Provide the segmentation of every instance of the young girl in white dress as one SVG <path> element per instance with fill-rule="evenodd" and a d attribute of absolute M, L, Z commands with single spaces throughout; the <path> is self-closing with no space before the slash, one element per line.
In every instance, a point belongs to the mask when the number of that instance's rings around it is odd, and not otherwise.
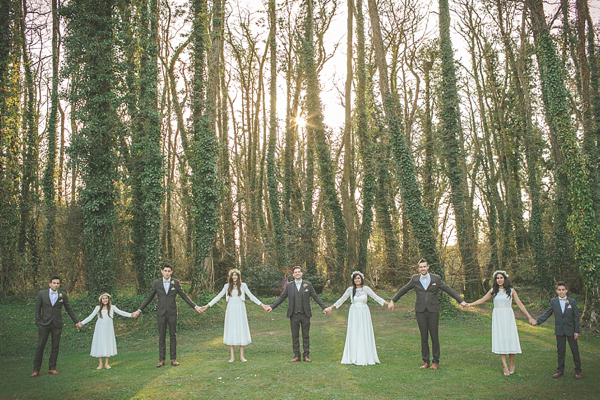
<path fill-rule="evenodd" d="M 229 362 L 234 362 L 234 346 L 239 346 L 240 352 L 240 359 L 243 363 L 247 361 L 244 357 L 244 346 L 248 345 L 251 341 L 251 336 L 248 323 L 245 302 L 246 296 L 255 303 L 259 305 L 266 310 L 266 306 L 250 292 L 247 285 L 242 282 L 240 270 L 234 268 L 228 272 L 228 279 L 221 292 L 206 305 L 201 308 L 201 312 L 214 305 L 226 294 L 227 307 L 225 315 L 224 328 L 223 343 L 230 346 L 230 357 Z"/>
<path fill-rule="evenodd" d="M 369 365 L 373 365 L 380 362 L 378 358 L 375 341 L 370 311 L 367 302 L 369 296 L 381 305 L 386 305 L 389 303 L 375 294 L 369 287 L 364 285 L 364 275 L 359 271 L 353 271 L 352 276 L 353 286 L 347 288 L 343 296 L 332 305 L 324 310 L 330 312 L 334 307 L 338 308 L 350 297 L 352 302 L 348 314 L 347 333 L 341 364 Z"/>
<path fill-rule="evenodd" d="M 113 356 L 117 354 L 117 348 L 113 322 L 114 312 L 125 317 L 132 317 L 131 313 L 125 312 L 119 309 L 115 306 L 111 304 L 111 295 L 107 293 L 102 293 L 99 298 L 100 305 L 95 307 L 94 311 L 85 319 L 82 322 L 83 325 L 91 321 L 96 315 L 98 316 L 93 337 L 90 355 L 99 359 L 98 370 L 102 369 L 102 358 L 105 358 L 105 369 L 110 369 L 109 362 L 109 357 Z"/>
<path fill-rule="evenodd" d="M 522 354 L 519 340 L 516 322 L 512 306 L 513 299 L 522 312 L 528 317 L 530 323 L 534 321 L 519 298 L 516 290 L 512 287 L 505 271 L 495 271 L 493 274 L 493 288 L 482 298 L 472 303 L 468 303 L 469 307 L 481 304 L 493 298 L 494 307 L 492 314 L 492 352 L 500 355 L 503 366 L 503 371 L 505 376 L 513 374 L 515 370 L 514 358 L 516 354 Z M 510 361 L 507 366 L 506 358 L 508 353 Z"/>

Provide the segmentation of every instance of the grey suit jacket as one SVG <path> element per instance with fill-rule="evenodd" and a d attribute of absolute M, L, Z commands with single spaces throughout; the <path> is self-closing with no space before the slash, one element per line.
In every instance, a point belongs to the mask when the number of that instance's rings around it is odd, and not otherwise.
<path fill-rule="evenodd" d="M 567 303 L 563 314 L 558 296 L 550 301 L 550 305 L 545 313 L 537 319 L 538 326 L 544 322 L 554 313 L 555 317 L 555 335 L 563 335 L 572 336 L 576 333 L 580 332 L 579 314 L 576 302 L 573 298 L 567 297 Z"/>
<path fill-rule="evenodd" d="M 147 307 L 156 294 L 158 303 L 157 306 L 157 316 L 161 316 L 168 312 L 172 315 L 176 315 L 177 313 L 176 295 L 179 294 L 182 299 L 193 308 L 197 306 L 187 295 L 182 289 L 179 281 L 172 278 L 168 292 L 165 292 L 162 278 L 157 280 L 153 283 L 151 292 L 139 309 L 143 311 Z"/>
<path fill-rule="evenodd" d="M 415 311 L 418 312 L 423 312 L 427 310 L 431 312 L 439 312 L 439 305 L 437 295 L 439 289 L 443 290 L 460 303 L 464 301 L 458 294 L 443 282 L 440 276 L 432 273 L 430 273 L 431 280 L 427 290 L 424 289 L 420 281 L 420 274 L 413 275 L 408 283 L 397 292 L 392 301 L 395 302 L 410 290 L 413 288 L 416 294 Z"/>
<path fill-rule="evenodd" d="M 310 298 L 312 297 L 323 310 L 326 306 L 317 295 L 311 283 L 303 280 L 299 291 L 302 293 L 302 302 L 305 313 L 309 318 L 312 317 L 312 312 L 310 306 Z M 295 293 L 297 289 L 294 281 L 287 284 L 284 290 L 280 296 L 271 306 L 273 310 L 282 303 L 287 298 L 289 298 L 287 313 L 287 318 L 291 317 L 294 309 Z"/>
<path fill-rule="evenodd" d="M 52 324 L 58 328 L 63 328 L 62 311 L 62 307 L 64 307 L 75 324 L 79 322 L 68 300 L 66 292 L 58 290 L 58 298 L 53 307 L 51 302 L 48 289 L 39 291 L 36 301 L 35 310 L 35 321 L 38 326 L 48 326 Z"/>

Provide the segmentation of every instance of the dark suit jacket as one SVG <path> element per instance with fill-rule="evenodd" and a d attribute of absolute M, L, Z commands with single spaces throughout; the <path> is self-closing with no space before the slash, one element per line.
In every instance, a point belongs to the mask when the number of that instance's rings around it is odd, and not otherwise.
<path fill-rule="evenodd" d="M 156 294 L 158 300 L 157 309 L 157 316 L 162 316 L 167 312 L 172 315 L 177 313 L 176 295 L 179 294 L 182 299 L 193 308 L 197 306 L 187 295 L 182 289 L 180 282 L 176 279 L 171 278 L 171 281 L 168 293 L 165 291 L 162 278 L 153 282 L 152 290 L 147 298 L 139 309 L 143 311 L 147 307 Z"/>
<path fill-rule="evenodd" d="M 563 335 L 572 336 L 580 331 L 579 315 L 577 305 L 575 300 L 569 297 L 567 299 L 568 304 L 566 305 L 564 314 L 563 314 L 558 296 L 550 301 L 550 305 L 546 312 L 536 320 L 538 325 L 544 323 L 554 312 L 555 318 L 555 335 Z"/>
<path fill-rule="evenodd" d="M 397 292 L 392 301 L 395 302 L 410 290 L 413 288 L 416 294 L 415 311 L 418 312 L 423 312 L 427 310 L 431 312 L 439 312 L 439 305 L 437 295 L 439 289 L 443 290 L 460 303 L 464 301 L 458 294 L 443 282 L 440 276 L 432 273 L 430 273 L 430 283 L 426 291 L 420 281 L 420 274 L 413 275 L 408 283 Z"/>
<path fill-rule="evenodd" d="M 309 318 L 312 317 L 312 312 L 310 306 L 310 296 L 314 299 L 323 310 L 326 306 L 317 295 L 311 283 L 303 280 L 300 290 L 302 294 L 302 302 L 305 313 Z M 291 317 L 294 309 L 295 293 L 297 290 L 295 282 L 293 281 L 287 284 L 284 290 L 278 299 L 270 306 L 273 310 L 282 303 L 287 298 L 289 298 L 287 313 L 287 318 Z"/>
<path fill-rule="evenodd" d="M 49 293 L 49 289 L 39 291 L 36 301 L 35 310 L 35 317 L 36 325 L 41 326 L 48 326 L 52 324 L 58 328 L 63 328 L 62 311 L 62 307 L 64 307 L 75 324 L 79 322 L 70 304 L 69 304 L 66 292 L 58 290 L 58 298 L 53 307 L 52 306 Z"/>

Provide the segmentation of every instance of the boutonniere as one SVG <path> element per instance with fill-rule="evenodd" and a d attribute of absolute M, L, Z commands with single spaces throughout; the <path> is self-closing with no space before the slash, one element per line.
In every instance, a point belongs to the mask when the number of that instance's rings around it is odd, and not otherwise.
<path fill-rule="evenodd" d="M 304 283 L 303 286 L 304 287 L 306 288 L 308 286 L 307 283 Z"/>
<path fill-rule="evenodd" d="M 59 293 L 58 296 L 60 298 L 62 298 L 62 293 Z"/>
<path fill-rule="evenodd" d="M 569 301 L 568 298 L 566 301 L 566 305 L 569 305 Z"/>

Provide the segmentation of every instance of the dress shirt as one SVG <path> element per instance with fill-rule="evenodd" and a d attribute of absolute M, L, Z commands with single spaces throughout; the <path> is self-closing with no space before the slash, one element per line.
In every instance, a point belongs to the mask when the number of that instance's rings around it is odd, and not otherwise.
<path fill-rule="evenodd" d="M 420 277 L 420 281 L 424 289 L 427 290 L 428 287 L 430 283 L 430 275 L 429 273 L 424 276 L 422 274 Z"/>
<path fill-rule="evenodd" d="M 50 291 L 50 298 L 52 306 L 54 306 L 57 300 L 58 296 L 58 292 L 51 289 L 49 289 Z"/>
<path fill-rule="evenodd" d="M 170 280 L 166 280 L 166 282 L 163 278 L 163 284 L 165 292 L 168 294 L 169 289 L 170 285 Z"/>
<path fill-rule="evenodd" d="M 298 291 L 300 291 L 301 283 L 302 285 L 302 280 L 295 280 L 295 284 Z"/>
<path fill-rule="evenodd" d="M 564 315 L 566 304 L 567 299 L 566 297 L 562 298 L 559 297 L 559 300 L 562 312 Z"/>

